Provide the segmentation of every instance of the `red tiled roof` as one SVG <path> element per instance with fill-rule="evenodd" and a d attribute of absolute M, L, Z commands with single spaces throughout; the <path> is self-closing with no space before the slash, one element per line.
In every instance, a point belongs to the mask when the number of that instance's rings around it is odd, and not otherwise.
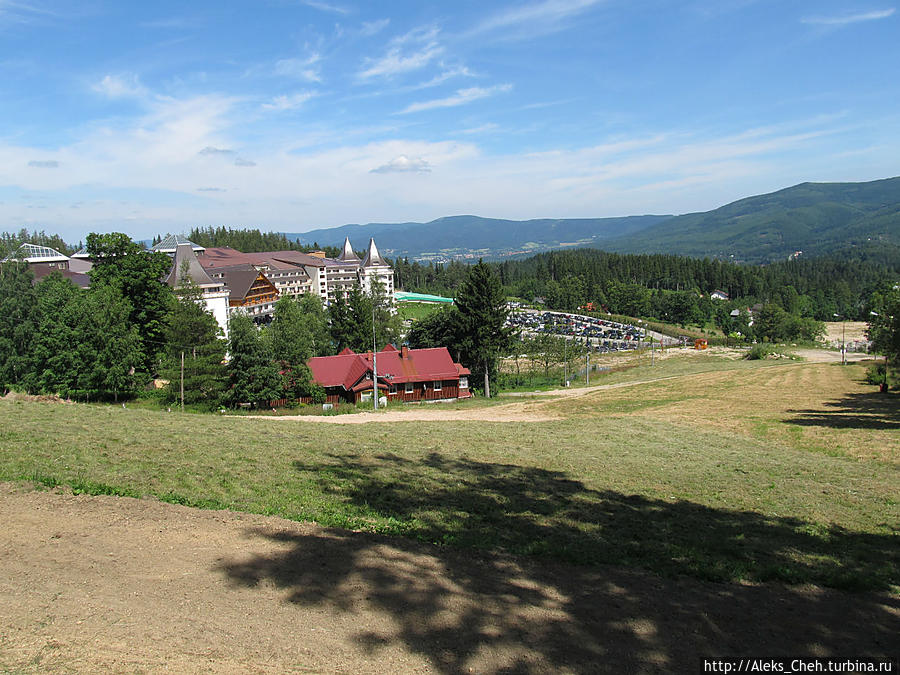
<path fill-rule="evenodd" d="M 457 379 L 461 375 L 468 375 L 471 371 L 454 363 L 447 348 L 411 349 L 405 359 L 394 347 L 390 346 L 377 353 L 377 368 L 379 379 L 387 378 L 396 384 L 415 382 Z M 341 386 L 348 390 L 352 389 L 366 373 L 372 371 L 372 353 L 357 354 L 346 348 L 340 355 L 328 357 L 314 357 L 308 362 L 314 381 L 325 387 Z"/>

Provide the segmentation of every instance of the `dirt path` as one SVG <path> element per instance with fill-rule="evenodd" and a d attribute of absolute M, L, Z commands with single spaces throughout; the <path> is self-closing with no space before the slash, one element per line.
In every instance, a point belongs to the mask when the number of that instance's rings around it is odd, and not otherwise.
<path fill-rule="evenodd" d="M 195 510 L 153 501 L 28 491 L 22 486 L 0 483 L 0 671 L 30 673 L 161 672 L 184 673 L 388 673 L 702 672 L 703 656 L 744 655 L 896 656 L 894 639 L 900 630 L 900 598 L 878 594 L 853 595 L 813 588 L 714 584 L 688 580 L 665 580 L 643 572 L 606 568 L 588 569 L 452 550 L 253 515 Z"/>

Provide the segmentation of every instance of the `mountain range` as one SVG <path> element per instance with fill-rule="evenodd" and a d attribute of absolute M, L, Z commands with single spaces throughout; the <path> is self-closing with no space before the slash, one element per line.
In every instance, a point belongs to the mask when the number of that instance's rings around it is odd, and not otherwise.
<path fill-rule="evenodd" d="M 677 215 L 645 215 L 610 218 L 505 220 L 466 215 L 445 217 L 425 223 L 374 223 L 283 234 L 304 244 L 341 245 L 347 236 L 361 250 L 370 237 L 374 237 L 380 250 L 388 256 L 424 260 L 445 261 L 455 259 L 500 259 L 530 255 L 541 251 L 579 247 L 593 247 L 621 253 L 665 253 L 763 263 L 798 255 L 813 256 L 851 251 L 900 254 L 900 177 L 861 183 L 804 183 L 768 194 L 749 197 L 706 212 Z"/>

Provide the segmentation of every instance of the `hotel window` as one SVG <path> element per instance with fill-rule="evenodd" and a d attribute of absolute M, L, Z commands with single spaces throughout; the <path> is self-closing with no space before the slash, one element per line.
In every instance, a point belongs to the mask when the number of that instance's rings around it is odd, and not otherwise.
<path fill-rule="evenodd" d="M 442 381 L 434 381 L 433 384 L 433 390 L 436 391 L 441 391 L 442 387 Z"/>

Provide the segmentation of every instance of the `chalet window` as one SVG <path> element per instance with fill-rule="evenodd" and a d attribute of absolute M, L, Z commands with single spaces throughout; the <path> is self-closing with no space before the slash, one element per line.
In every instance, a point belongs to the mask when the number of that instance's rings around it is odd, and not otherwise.
<path fill-rule="evenodd" d="M 396 394 L 397 392 L 397 387 L 395 384 L 391 383 L 389 386 L 389 393 L 392 394 Z"/>
<path fill-rule="evenodd" d="M 433 383 L 433 387 L 434 391 L 441 391 L 442 387 L 442 381 L 434 381 Z"/>
<path fill-rule="evenodd" d="M 468 388 L 468 378 L 465 376 L 461 376 L 459 380 L 459 387 L 462 388 Z"/>
<path fill-rule="evenodd" d="M 405 393 L 409 394 L 414 392 L 414 384 L 411 382 L 407 382 L 405 385 Z"/>

